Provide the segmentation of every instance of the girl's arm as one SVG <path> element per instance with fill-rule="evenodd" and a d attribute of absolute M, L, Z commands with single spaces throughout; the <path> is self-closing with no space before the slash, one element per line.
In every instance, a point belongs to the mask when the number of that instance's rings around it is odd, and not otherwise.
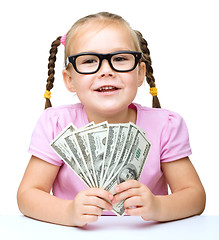
<path fill-rule="evenodd" d="M 64 200 L 56 197 L 50 194 L 53 183 L 59 171 L 59 167 L 48 163 L 36 157 L 32 156 L 24 175 L 17 194 L 18 205 L 20 210 L 24 215 L 40 220 L 63 225 L 76 226 L 82 226 L 90 222 L 97 221 L 98 216 L 102 214 L 102 209 L 111 209 L 111 205 L 102 199 L 106 199 L 109 201 L 114 197 L 103 189 L 92 188 L 82 191 L 76 196 L 74 200 Z"/>
<path fill-rule="evenodd" d="M 204 211 L 206 199 L 205 191 L 200 180 L 198 175 L 196 171 L 188 157 L 172 162 L 162 164 L 162 169 L 166 178 L 168 184 L 169 184 L 172 194 L 168 195 L 168 197 L 160 196 L 158 198 L 160 209 L 160 219 L 161 221 L 178 219 L 200 214 Z"/>
<path fill-rule="evenodd" d="M 188 157 L 172 162 L 162 164 L 162 169 L 172 192 L 170 195 L 156 196 L 152 194 L 150 190 L 143 184 L 134 180 L 129 180 L 118 185 L 115 190 L 118 193 L 112 202 L 115 203 L 125 199 L 124 205 L 126 209 L 126 213 L 130 215 L 135 215 L 142 216 L 142 218 L 146 220 L 169 221 L 184 218 L 202 213 L 205 207 L 205 202 L 206 198 L 204 189 L 198 176 L 193 166 Z"/>

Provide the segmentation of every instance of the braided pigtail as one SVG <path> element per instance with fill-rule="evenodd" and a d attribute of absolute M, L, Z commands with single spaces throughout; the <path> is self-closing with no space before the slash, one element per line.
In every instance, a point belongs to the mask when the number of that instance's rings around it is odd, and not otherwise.
<path fill-rule="evenodd" d="M 48 76 L 47 80 L 46 89 L 44 96 L 46 98 L 45 109 L 52 106 L 50 99 L 51 98 L 51 94 L 50 90 L 53 88 L 53 84 L 55 79 L 54 74 L 55 76 L 55 67 L 56 55 L 58 51 L 58 46 L 59 46 L 61 42 L 60 41 L 61 37 L 59 37 L 54 41 L 52 42 L 50 51 L 50 55 L 48 59 L 49 60 L 48 67 Z"/>
<path fill-rule="evenodd" d="M 150 56 L 150 52 L 148 48 L 148 44 L 146 40 L 144 39 L 142 35 L 139 31 L 135 30 L 135 32 L 137 35 L 141 49 L 143 54 L 142 61 L 145 63 L 146 67 L 146 80 L 150 87 L 150 92 L 153 97 L 152 107 L 155 108 L 161 108 L 159 100 L 157 96 L 157 91 L 155 83 L 155 79 L 153 75 L 152 61 L 151 60 Z"/>

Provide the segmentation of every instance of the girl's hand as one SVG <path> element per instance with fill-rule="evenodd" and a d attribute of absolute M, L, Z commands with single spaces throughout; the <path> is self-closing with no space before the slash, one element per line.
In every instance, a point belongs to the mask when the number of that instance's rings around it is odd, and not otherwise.
<path fill-rule="evenodd" d="M 98 220 L 98 216 L 102 215 L 103 208 L 104 209 L 111 210 L 113 206 L 109 202 L 113 199 L 113 195 L 105 190 L 98 188 L 89 188 L 78 193 L 74 200 L 70 202 L 70 209 L 69 213 L 71 214 L 70 219 L 74 226 L 83 226 L 87 224 L 88 223 L 95 222 Z"/>
<path fill-rule="evenodd" d="M 145 220 L 151 220 L 155 219 L 158 212 L 158 203 L 156 199 L 156 196 L 152 194 L 150 190 L 143 184 L 135 180 L 128 180 L 116 186 L 115 190 L 117 194 L 115 195 L 113 200 L 112 201 L 113 204 L 117 203 L 123 200 L 125 200 L 124 202 L 124 206 L 126 214 L 134 216 L 140 216 Z"/>

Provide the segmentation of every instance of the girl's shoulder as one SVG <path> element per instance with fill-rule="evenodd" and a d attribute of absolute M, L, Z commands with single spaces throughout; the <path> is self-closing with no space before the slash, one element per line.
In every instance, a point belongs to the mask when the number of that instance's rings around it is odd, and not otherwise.
<path fill-rule="evenodd" d="M 182 118 L 182 116 L 176 112 L 166 109 L 158 108 L 154 108 L 143 106 L 139 104 L 133 103 L 135 109 L 136 107 L 137 112 L 137 116 L 141 118 L 142 117 L 148 117 L 146 118 L 165 120 L 173 118 Z"/>
<path fill-rule="evenodd" d="M 156 108 L 152 108 L 140 105 L 141 104 L 134 104 L 135 109 L 136 107 L 137 113 L 137 120 L 136 124 L 142 127 L 153 128 L 159 129 L 161 131 L 168 128 L 169 129 L 181 128 L 182 127 L 187 129 L 186 124 L 182 116 L 179 114 L 173 111 L 166 109 Z"/>
<path fill-rule="evenodd" d="M 50 115 L 53 116 L 55 115 L 59 115 L 66 112 L 79 111 L 79 112 L 83 110 L 83 105 L 80 103 L 75 104 L 63 105 L 55 107 L 50 107 L 44 110 L 44 114 Z"/>
<path fill-rule="evenodd" d="M 188 131 L 187 126 L 183 118 L 176 112 L 165 109 L 161 109 L 145 107 L 138 104 L 134 104 L 137 110 L 137 120 L 136 124 L 144 130 L 148 139 L 154 147 L 151 149 L 159 149 L 161 162 L 176 160 L 182 158 L 191 154 L 191 150 L 189 142 L 189 135 Z"/>
<path fill-rule="evenodd" d="M 72 123 L 77 127 L 82 127 L 79 125 L 87 124 L 87 117 L 85 112 L 84 107 L 81 103 L 77 103 L 77 104 L 64 105 L 56 107 L 53 107 L 47 108 L 42 114 L 40 118 L 53 123 L 52 125 L 61 126 L 61 128 L 63 128 L 70 123 Z"/>

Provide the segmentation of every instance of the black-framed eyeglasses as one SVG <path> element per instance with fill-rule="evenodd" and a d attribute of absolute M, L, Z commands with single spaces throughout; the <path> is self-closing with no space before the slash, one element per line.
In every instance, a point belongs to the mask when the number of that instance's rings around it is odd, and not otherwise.
<path fill-rule="evenodd" d="M 114 71 L 119 72 L 128 72 L 134 70 L 139 62 L 142 56 L 141 52 L 131 51 L 119 51 L 115 52 L 106 54 L 102 54 L 91 52 L 86 52 L 77 54 L 67 57 L 67 59 L 65 63 L 65 67 L 67 67 L 70 62 L 73 66 L 76 71 L 81 74 L 91 74 L 95 73 L 100 69 L 102 61 L 105 59 L 107 60 L 110 66 Z"/>

